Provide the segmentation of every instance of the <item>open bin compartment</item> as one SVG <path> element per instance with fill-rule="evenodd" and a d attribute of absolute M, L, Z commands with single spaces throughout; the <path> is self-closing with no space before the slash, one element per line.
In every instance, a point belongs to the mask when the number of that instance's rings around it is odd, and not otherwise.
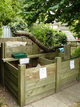
<path fill-rule="evenodd" d="M 48 61 L 41 61 L 44 60 L 44 59 L 37 57 L 35 58 L 30 58 L 30 60 L 29 64 L 21 65 L 20 66 L 19 61 L 13 61 L 5 62 L 4 66 L 5 72 L 5 84 L 13 93 L 18 99 L 19 106 L 20 105 L 24 105 L 37 100 L 45 97 L 54 93 L 55 93 L 55 79 L 56 67 L 56 63 L 50 63 L 50 61 L 48 65 Z M 36 67 L 39 64 L 42 66 Z M 44 69 L 43 70 L 43 71 L 40 70 Z M 46 77 L 45 75 L 46 72 Z M 44 74 L 41 74 L 42 73 Z"/>

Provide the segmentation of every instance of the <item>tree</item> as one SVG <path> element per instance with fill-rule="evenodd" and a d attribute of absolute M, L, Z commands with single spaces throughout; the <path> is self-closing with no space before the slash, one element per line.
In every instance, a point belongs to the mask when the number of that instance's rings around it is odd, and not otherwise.
<path fill-rule="evenodd" d="M 18 13 L 20 8 L 20 2 L 19 4 L 18 0 L 1 0 L 0 3 L 0 37 L 2 32 L 1 26 L 2 27 L 4 25 L 8 25 L 10 22 L 14 21 L 15 16 L 19 14 Z"/>
<path fill-rule="evenodd" d="M 80 4 L 80 0 L 53 0 L 55 1 L 49 0 L 31 0 L 33 1 L 28 0 L 24 0 L 24 4 L 25 4 L 23 8 L 23 12 L 22 14 L 23 16 L 26 20 L 28 24 L 29 25 L 30 25 L 35 22 L 36 22 L 37 18 L 38 20 L 38 21 L 42 22 L 43 21 L 46 23 L 52 23 L 55 21 L 53 20 L 60 21 L 63 23 L 67 23 L 69 27 L 70 26 L 74 26 L 74 31 L 78 33 L 79 35 L 80 33 L 80 7 L 79 9 Z"/>

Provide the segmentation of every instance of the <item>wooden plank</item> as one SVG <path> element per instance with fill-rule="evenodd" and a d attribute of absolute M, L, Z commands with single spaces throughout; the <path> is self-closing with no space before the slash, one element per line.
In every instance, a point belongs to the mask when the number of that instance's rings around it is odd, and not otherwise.
<path fill-rule="evenodd" d="M 78 64 L 79 62 L 79 58 L 74 58 L 76 59 L 72 59 L 67 61 L 61 62 L 61 69 L 65 68 L 69 66 L 70 66 L 70 61 L 74 60 L 74 65 Z"/>
<path fill-rule="evenodd" d="M 43 57 L 47 57 L 51 56 L 52 59 L 55 55 L 53 54 L 56 52 L 51 52 L 49 53 L 45 53 L 32 55 L 29 55 L 26 57 L 30 58 L 34 58 Z M 6 58 L 4 59 L 3 57 L 3 62 L 12 61 L 16 61 L 20 59 L 9 58 Z"/>
<path fill-rule="evenodd" d="M 6 58 L 12 57 L 12 53 L 26 53 L 30 55 L 31 53 L 32 55 L 32 46 L 20 46 L 18 47 L 7 47 L 6 52 Z"/>
<path fill-rule="evenodd" d="M 51 60 L 41 57 L 39 57 L 38 62 L 44 65 L 50 64 L 53 63 L 53 60 Z"/>
<path fill-rule="evenodd" d="M 65 89 L 77 83 L 79 82 L 77 80 L 73 80 L 73 81 L 68 82 L 65 84 L 61 85 L 60 91 L 61 90 Z"/>
<path fill-rule="evenodd" d="M 3 62 L 7 62 L 14 61 L 18 61 L 20 59 L 8 58 L 2 58 Z"/>
<path fill-rule="evenodd" d="M 16 76 L 10 71 L 6 68 L 4 68 L 5 72 L 5 76 L 6 74 L 14 83 L 18 85 L 18 77 Z"/>
<path fill-rule="evenodd" d="M 70 66 L 67 67 L 62 69 L 61 70 L 61 74 L 68 72 L 70 72 Z M 79 69 L 79 64 L 75 64 L 74 66 L 76 67 L 73 69 Z"/>
<path fill-rule="evenodd" d="M 16 92 L 12 86 L 6 81 L 5 80 L 5 84 L 16 97 L 18 98 L 18 92 Z"/>
<path fill-rule="evenodd" d="M 41 87 L 37 88 L 27 91 L 26 90 L 25 96 L 26 94 L 26 98 L 37 95 L 38 94 L 48 91 L 55 88 L 55 83 L 50 83 L 52 84 L 45 85 Z"/>
<path fill-rule="evenodd" d="M 16 85 L 6 74 L 5 76 L 5 82 L 6 80 L 8 84 L 18 93 L 18 85 Z"/>
<path fill-rule="evenodd" d="M 25 78 L 27 79 L 26 81 L 28 82 L 26 83 L 29 83 L 29 81 L 27 81 L 28 80 L 30 80 L 31 82 L 31 80 L 36 81 L 40 80 L 39 75 L 39 69 L 45 67 L 46 67 L 47 71 L 47 77 L 52 76 L 50 75 L 55 75 L 56 69 L 56 63 L 51 64 L 38 67 L 30 68 L 31 69 L 26 69 L 25 74 Z"/>
<path fill-rule="evenodd" d="M 55 58 L 57 66 L 56 64 L 57 69 L 56 72 L 56 78 L 55 80 L 56 84 L 55 82 L 56 88 L 56 92 L 59 92 L 60 91 L 60 87 L 61 83 L 60 84 L 61 80 L 61 57 L 57 57 Z"/>
<path fill-rule="evenodd" d="M 26 65 L 18 65 L 18 103 L 21 107 L 22 106 L 25 104 L 25 73 Z"/>
<path fill-rule="evenodd" d="M 6 61 L 4 66 L 15 75 L 18 76 L 18 69 L 8 62 L 7 63 Z"/>
<path fill-rule="evenodd" d="M 73 75 L 61 80 L 61 85 L 65 85 L 67 83 L 75 81 L 73 80 L 77 81 L 76 78 L 78 75 L 78 73 L 74 74 L 76 75 Z"/>
<path fill-rule="evenodd" d="M 40 99 L 48 96 L 53 94 L 54 92 L 55 94 L 55 89 L 52 89 L 47 91 L 34 96 L 26 98 L 26 100 L 25 104 L 28 104 L 32 102 Z"/>
<path fill-rule="evenodd" d="M 24 85 L 26 85 L 26 91 L 34 89 L 34 88 L 38 88 L 44 86 L 55 82 L 55 77 L 56 76 L 52 75 L 51 76 L 41 80 L 37 81 L 32 81 L 29 83 Z M 26 79 L 26 81 L 27 81 L 27 80 Z"/>
<path fill-rule="evenodd" d="M 61 74 L 61 79 L 64 79 L 70 76 L 75 75 L 79 73 L 79 68 L 77 69 L 73 69 L 68 72 Z"/>

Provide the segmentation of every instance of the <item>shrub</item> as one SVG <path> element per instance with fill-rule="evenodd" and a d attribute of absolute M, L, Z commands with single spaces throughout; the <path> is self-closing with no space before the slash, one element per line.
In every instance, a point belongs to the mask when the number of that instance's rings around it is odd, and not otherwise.
<path fill-rule="evenodd" d="M 56 32 L 55 37 L 55 44 L 61 45 L 62 44 L 67 44 L 67 37 L 65 33 L 61 32 Z"/>
<path fill-rule="evenodd" d="M 78 55 L 80 52 L 80 47 L 79 47 L 74 50 L 76 51 L 71 51 L 71 55 L 74 56 L 78 56 Z"/>
<path fill-rule="evenodd" d="M 53 46 L 54 42 L 54 35 L 53 31 L 54 33 L 53 29 L 51 29 L 49 24 L 44 24 L 43 23 L 35 25 L 30 28 L 31 33 L 37 38 L 35 39 L 41 40 L 39 41 L 45 45 L 45 46 L 49 47 Z"/>

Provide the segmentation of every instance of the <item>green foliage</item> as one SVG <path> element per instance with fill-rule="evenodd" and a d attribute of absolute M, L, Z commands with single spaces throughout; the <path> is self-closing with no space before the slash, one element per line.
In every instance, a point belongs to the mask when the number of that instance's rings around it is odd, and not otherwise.
<path fill-rule="evenodd" d="M 3 33 L 2 32 L 2 23 L 0 21 L 0 38 L 1 38 Z"/>
<path fill-rule="evenodd" d="M 74 32 L 78 32 L 77 33 L 80 37 L 80 7 L 79 9 L 80 5 L 80 0 L 53 0 L 55 1 L 51 0 L 31 0 L 33 1 L 28 0 L 24 0 L 24 7 L 22 9 L 22 13 L 20 13 L 24 16 L 22 17 L 25 18 L 27 23 L 29 24 L 27 25 L 30 25 L 35 22 L 36 22 L 37 18 L 40 22 L 51 23 L 53 23 L 54 20 L 59 21 L 57 22 L 67 23 L 69 27 L 70 26 L 73 26 L 74 28 Z"/>
<path fill-rule="evenodd" d="M 51 29 L 49 24 L 44 24 L 42 23 L 40 24 L 35 25 L 30 28 L 31 33 L 39 40 L 41 41 L 39 42 L 42 42 L 45 46 L 50 47 L 55 45 L 66 44 L 67 44 L 67 38 L 66 34 L 62 32 L 58 32 L 57 30 L 53 30 L 52 27 Z"/>
<path fill-rule="evenodd" d="M 16 12 L 18 12 L 20 7 L 19 8 L 20 5 L 18 1 L 19 0 L 1 0 L 0 3 L 0 12 L 1 10 L 0 15 L 0 23 L 1 21 L 3 25 L 7 25 L 9 23 L 14 20 L 15 15 L 19 14 Z"/>
<path fill-rule="evenodd" d="M 71 55 L 74 56 L 78 56 L 78 55 L 80 52 L 80 47 L 77 48 L 73 51 L 71 51 Z"/>
<path fill-rule="evenodd" d="M 55 37 L 55 44 L 59 44 L 57 45 L 63 44 L 67 44 L 67 37 L 65 33 L 61 32 L 56 32 Z"/>
<path fill-rule="evenodd" d="M 10 25 L 12 32 L 16 31 L 16 30 L 29 31 L 28 28 L 28 27 L 25 21 L 20 17 L 16 17 L 14 21 L 15 22 L 10 23 Z"/>
<path fill-rule="evenodd" d="M 39 41 L 45 45 L 45 46 L 50 47 L 54 44 L 54 42 L 53 33 L 54 35 L 53 31 L 54 33 L 53 29 L 51 29 L 49 24 L 44 24 L 43 23 L 35 25 L 30 28 L 31 33 L 39 40 L 41 40 Z"/>
<path fill-rule="evenodd" d="M 18 0 L 0 0 L 0 38 L 2 35 L 2 27 L 3 25 L 7 25 L 13 21 L 14 21 L 15 16 L 17 16 L 19 14 L 20 10 L 20 4 Z"/>

